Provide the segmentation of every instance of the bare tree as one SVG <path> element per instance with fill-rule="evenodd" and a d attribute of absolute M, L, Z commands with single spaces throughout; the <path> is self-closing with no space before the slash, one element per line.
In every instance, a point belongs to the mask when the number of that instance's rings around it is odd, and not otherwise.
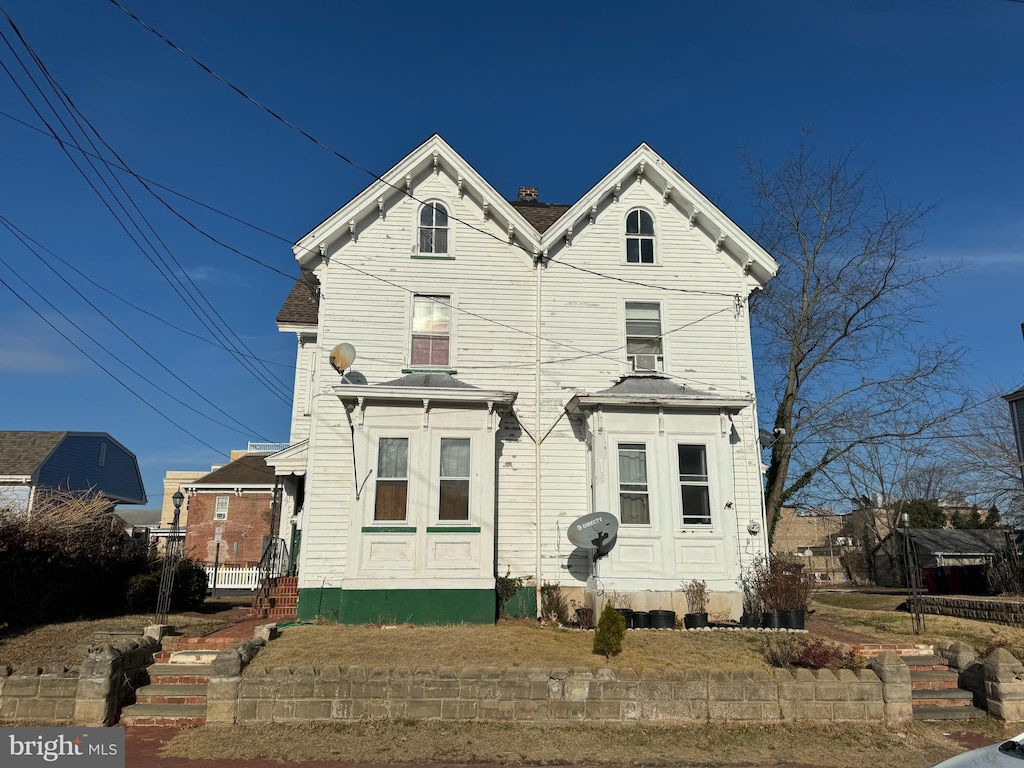
<path fill-rule="evenodd" d="M 851 152 L 834 161 L 819 160 L 807 135 L 799 148 L 772 171 L 748 157 L 743 158 L 753 204 L 760 217 L 758 238 L 780 263 L 780 273 L 754 301 L 755 338 L 759 351 L 760 392 L 766 393 L 779 439 L 773 444 L 767 477 L 766 504 L 772 531 L 782 505 L 810 486 L 839 459 L 862 447 L 924 436 L 948 423 L 963 405 L 957 385 L 962 351 L 955 343 L 929 338 L 922 327 L 920 314 L 936 282 L 948 269 L 914 253 L 926 208 L 893 200 L 871 183 L 866 171 L 855 168 Z"/>

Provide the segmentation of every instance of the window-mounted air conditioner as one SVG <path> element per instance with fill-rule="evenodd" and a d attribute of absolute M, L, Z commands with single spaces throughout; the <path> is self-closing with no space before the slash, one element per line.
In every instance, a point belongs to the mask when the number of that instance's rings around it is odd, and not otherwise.
<path fill-rule="evenodd" d="M 657 355 L 645 354 L 633 356 L 633 369 L 636 371 L 658 371 L 658 359 Z"/>

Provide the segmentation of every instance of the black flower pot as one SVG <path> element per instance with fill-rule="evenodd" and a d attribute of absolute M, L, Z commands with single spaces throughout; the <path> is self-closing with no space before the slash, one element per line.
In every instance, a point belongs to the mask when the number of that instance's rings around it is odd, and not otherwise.
<path fill-rule="evenodd" d="M 785 612 L 785 626 L 791 629 L 802 630 L 805 628 L 805 609 L 802 608 L 798 609 L 791 609 Z"/>
<path fill-rule="evenodd" d="M 676 615 L 674 611 L 668 610 L 653 610 L 649 612 L 650 628 L 675 628 Z"/>
<path fill-rule="evenodd" d="M 684 615 L 684 627 L 687 629 L 695 629 L 707 627 L 709 626 L 707 613 L 690 613 Z"/>
<path fill-rule="evenodd" d="M 631 620 L 630 627 L 636 629 L 643 629 L 650 628 L 650 614 L 645 611 L 633 611 L 631 615 Z"/>
<path fill-rule="evenodd" d="M 767 612 L 762 613 L 761 620 L 762 626 L 767 629 L 778 629 L 783 628 L 783 614 L 779 612 Z"/>
<path fill-rule="evenodd" d="M 625 626 L 628 628 L 632 627 L 632 617 L 631 619 L 633 613 L 632 609 L 626 608 L 615 608 L 614 610 L 624 617 L 625 622 Z"/>
<path fill-rule="evenodd" d="M 756 628 L 760 626 L 761 618 L 759 614 L 751 614 L 745 613 L 741 615 L 739 622 L 740 627 L 745 628 Z"/>

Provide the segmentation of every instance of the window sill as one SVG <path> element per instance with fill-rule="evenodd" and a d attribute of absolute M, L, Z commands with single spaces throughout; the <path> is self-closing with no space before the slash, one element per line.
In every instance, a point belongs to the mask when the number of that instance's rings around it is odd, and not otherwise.
<path fill-rule="evenodd" d="M 427 260 L 447 260 L 454 261 L 456 256 L 448 254 L 422 254 L 414 253 L 410 255 L 412 259 Z"/>
<path fill-rule="evenodd" d="M 364 533 L 415 533 L 418 529 L 413 526 L 365 526 L 360 530 Z"/>
<path fill-rule="evenodd" d="M 428 533 L 480 533 L 481 529 L 479 526 L 455 525 L 446 526 L 440 525 L 438 526 L 430 526 L 426 529 Z"/>
<path fill-rule="evenodd" d="M 452 375 L 457 375 L 458 371 L 454 368 L 438 366 L 439 367 L 410 367 L 401 369 L 402 374 L 423 373 L 440 373 Z"/>

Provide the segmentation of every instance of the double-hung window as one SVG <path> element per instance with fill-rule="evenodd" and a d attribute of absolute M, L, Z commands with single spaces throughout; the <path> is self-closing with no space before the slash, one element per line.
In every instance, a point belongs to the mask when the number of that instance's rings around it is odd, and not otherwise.
<path fill-rule="evenodd" d="M 215 507 L 214 520 L 226 520 L 228 516 L 228 512 L 230 497 L 228 496 L 216 496 Z"/>
<path fill-rule="evenodd" d="M 451 297 L 446 295 L 416 295 L 413 300 L 413 312 L 411 350 L 411 365 L 416 366 L 447 367 L 450 363 L 449 350 L 452 312 Z"/>
<path fill-rule="evenodd" d="M 421 208 L 419 226 L 419 254 L 448 254 L 448 214 L 446 208 L 441 203 L 428 203 Z"/>
<path fill-rule="evenodd" d="M 440 476 L 439 509 L 438 517 L 440 521 L 469 521 L 470 474 L 470 462 L 471 442 L 469 438 L 440 438 Z"/>
<path fill-rule="evenodd" d="M 626 262 L 638 264 L 655 264 L 655 240 L 654 221 L 652 215 L 646 211 L 636 208 L 627 215 L 626 224 Z"/>
<path fill-rule="evenodd" d="M 660 312 L 660 304 L 652 302 L 625 302 L 625 313 L 626 358 L 632 369 L 640 371 L 657 371 L 663 369 L 663 347 Z"/>
<path fill-rule="evenodd" d="M 618 447 L 620 520 L 621 524 L 646 525 L 650 524 L 650 511 L 647 466 L 646 444 L 641 443 L 620 443 Z"/>
<path fill-rule="evenodd" d="M 711 515 L 706 445 L 678 444 L 678 457 L 679 479 L 682 505 L 682 520 L 684 526 L 697 525 L 711 525 Z"/>
<path fill-rule="evenodd" d="M 374 510 L 374 521 L 405 521 L 407 508 L 409 443 L 409 438 L 379 438 L 378 447 L 376 491 Z"/>

